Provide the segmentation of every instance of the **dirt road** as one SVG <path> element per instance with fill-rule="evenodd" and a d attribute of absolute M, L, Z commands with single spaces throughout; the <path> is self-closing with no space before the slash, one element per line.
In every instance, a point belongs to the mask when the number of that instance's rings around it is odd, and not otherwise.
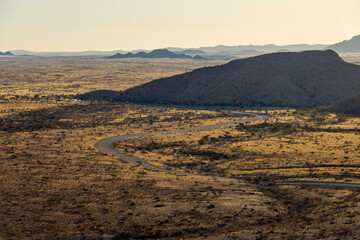
<path fill-rule="evenodd" d="M 203 177 L 211 177 L 220 178 L 235 179 L 245 181 L 244 179 L 225 177 L 210 175 L 197 174 L 188 172 L 177 171 L 165 169 L 151 164 L 144 159 L 125 153 L 121 152 L 113 147 L 114 143 L 122 141 L 126 139 L 140 136 L 149 135 L 172 133 L 181 132 L 186 132 L 198 130 L 203 130 L 223 126 L 239 123 L 243 123 L 262 119 L 267 117 L 267 115 L 253 114 L 235 111 L 231 111 L 231 113 L 251 116 L 251 118 L 244 119 L 228 122 L 205 126 L 186 129 L 156 132 L 141 133 L 122 135 L 102 139 L 95 143 L 94 146 L 96 148 L 100 151 L 107 154 L 116 156 L 131 163 L 136 165 L 140 165 L 146 169 L 180 175 L 196 176 Z M 288 185 L 305 185 L 322 187 L 341 188 L 360 188 L 360 183 L 335 182 L 315 181 L 288 181 L 284 180 L 282 181 L 278 181 L 277 184 Z"/>

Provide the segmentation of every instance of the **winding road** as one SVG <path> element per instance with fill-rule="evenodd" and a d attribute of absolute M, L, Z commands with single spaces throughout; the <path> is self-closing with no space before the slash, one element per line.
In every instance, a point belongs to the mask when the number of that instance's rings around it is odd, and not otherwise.
<path fill-rule="evenodd" d="M 227 112 L 235 114 L 239 114 L 243 115 L 252 116 L 251 118 L 244 119 L 228 122 L 193 128 L 175 130 L 155 132 L 140 133 L 121 135 L 111 137 L 102 139 L 95 143 L 94 147 L 103 153 L 111 155 L 116 156 L 131 163 L 136 165 L 140 165 L 146 169 L 151 170 L 163 172 L 172 174 L 192 176 L 221 178 L 241 180 L 246 182 L 246 180 L 238 178 L 230 177 L 226 177 L 211 175 L 199 174 L 165 169 L 154 165 L 141 158 L 122 152 L 114 148 L 114 144 L 124 140 L 130 138 L 148 135 L 162 134 L 184 132 L 188 132 L 192 131 L 209 129 L 238 123 L 244 123 L 248 122 L 262 119 L 268 116 L 265 114 L 258 114 L 248 113 L 236 111 L 228 111 L 222 110 L 222 112 Z M 285 180 L 281 181 L 277 181 L 276 184 L 287 185 L 303 185 L 323 187 L 340 188 L 360 188 L 360 183 L 334 182 L 336 181 L 288 181 Z"/>

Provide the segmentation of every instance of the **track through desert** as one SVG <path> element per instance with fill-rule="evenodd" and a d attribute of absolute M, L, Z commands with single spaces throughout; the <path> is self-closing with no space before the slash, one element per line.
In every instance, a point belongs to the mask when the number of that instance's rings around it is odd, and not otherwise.
<path fill-rule="evenodd" d="M 94 147 L 103 153 L 111 155 L 116 156 L 131 163 L 136 165 L 140 165 L 144 168 L 150 170 L 163 172 L 173 174 L 190 176 L 207 177 L 233 179 L 244 181 L 246 180 L 238 178 L 230 177 L 226 177 L 211 175 L 197 174 L 195 173 L 178 171 L 166 169 L 156 166 L 148 162 L 144 159 L 122 152 L 114 148 L 114 144 L 129 138 L 137 137 L 146 135 L 165 134 L 169 133 L 186 132 L 209 129 L 224 126 L 238 123 L 242 123 L 259 120 L 268 117 L 264 114 L 258 114 L 235 111 L 227 111 L 223 110 L 223 112 L 229 112 L 233 114 L 237 114 L 251 116 L 251 118 L 237 120 L 235 121 L 220 123 L 206 126 L 184 129 L 155 132 L 140 133 L 121 135 L 111 137 L 102 139 L 95 143 Z M 303 185 L 323 187 L 340 188 L 360 188 L 360 183 L 337 182 L 335 181 L 305 181 L 283 180 L 275 182 L 278 184 L 287 185 Z"/>

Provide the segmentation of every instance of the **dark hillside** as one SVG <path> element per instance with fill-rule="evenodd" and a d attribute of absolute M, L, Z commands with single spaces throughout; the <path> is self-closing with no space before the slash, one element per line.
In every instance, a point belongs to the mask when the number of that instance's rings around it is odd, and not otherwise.
<path fill-rule="evenodd" d="M 122 99 L 129 101 L 143 103 L 169 103 L 208 104 L 233 104 L 246 106 L 253 105 L 282 106 L 318 106 L 332 104 L 359 94 L 360 90 L 360 66 L 345 62 L 332 50 L 325 51 L 308 51 L 296 53 L 273 53 L 245 59 L 235 60 L 220 66 L 197 69 L 191 72 L 157 80 L 126 90 L 123 94 Z"/>

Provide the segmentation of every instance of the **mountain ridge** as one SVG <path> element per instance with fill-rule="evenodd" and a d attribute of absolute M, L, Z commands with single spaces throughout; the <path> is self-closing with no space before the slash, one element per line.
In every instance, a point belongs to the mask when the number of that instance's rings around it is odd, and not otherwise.
<path fill-rule="evenodd" d="M 226 64 L 213 67 L 200 68 L 190 72 L 165 78 L 154 80 L 150 82 L 124 91 L 121 95 L 122 100 L 140 103 L 153 103 L 172 104 L 227 105 L 250 106 L 256 105 L 269 106 L 289 106 L 293 107 L 308 106 L 320 106 L 332 104 L 360 93 L 360 66 L 345 62 L 337 53 L 331 50 L 324 51 L 308 51 L 297 53 L 273 53 L 244 59 L 234 60 Z"/>
<path fill-rule="evenodd" d="M 325 48 L 326 49 L 330 49 L 340 53 L 360 53 L 360 35 L 358 35 L 353 37 L 349 40 L 345 40 L 341 42 L 333 44 Z"/>
<path fill-rule="evenodd" d="M 4 53 L 0 51 L 0 55 L 7 56 L 14 56 L 14 54 L 9 51 L 8 51 Z"/>
<path fill-rule="evenodd" d="M 130 52 L 126 53 L 127 54 L 116 53 L 116 54 L 112 56 L 106 57 L 105 58 L 113 59 L 114 58 L 138 58 L 136 57 L 145 58 L 168 58 L 187 59 L 203 59 L 201 56 L 197 55 L 194 57 L 184 54 L 178 54 L 170 51 L 166 49 L 155 49 L 149 53 L 143 52 L 139 52 L 135 54 Z"/>
<path fill-rule="evenodd" d="M 192 55 L 199 54 L 218 54 L 222 52 L 228 52 L 233 53 L 245 51 L 256 51 L 265 53 L 267 52 L 290 51 L 288 52 L 298 51 L 321 50 L 325 50 L 332 49 L 339 52 L 351 52 L 351 50 L 344 51 L 336 48 L 340 45 L 348 44 L 353 40 L 359 41 L 358 39 L 360 35 L 356 35 L 352 39 L 329 45 L 327 44 L 298 44 L 276 45 L 274 44 L 256 45 L 251 44 L 247 45 L 237 45 L 229 46 L 225 45 L 209 46 L 194 48 L 166 47 L 166 49 L 170 51 L 182 54 L 188 54 Z M 93 51 L 71 52 L 38 52 L 23 50 L 13 50 L 12 52 L 16 55 L 48 55 L 71 56 L 78 55 L 80 56 L 85 55 L 101 55 L 114 54 L 118 52 L 124 54 L 128 52 L 135 54 L 139 52 L 144 52 L 148 53 L 151 50 L 141 49 L 129 51 L 120 50 L 106 51 Z M 355 52 L 360 52 L 358 44 Z"/>

